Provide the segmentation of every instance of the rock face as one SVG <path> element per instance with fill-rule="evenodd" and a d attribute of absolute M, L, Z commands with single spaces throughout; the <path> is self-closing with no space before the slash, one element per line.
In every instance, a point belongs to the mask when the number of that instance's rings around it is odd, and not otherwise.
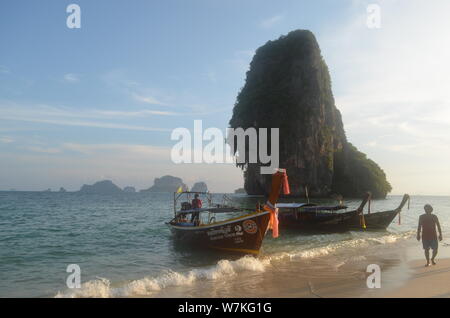
<path fill-rule="evenodd" d="M 374 197 L 384 197 L 391 189 L 384 173 L 376 163 L 368 159 L 347 141 L 340 112 L 335 105 L 328 68 L 321 55 L 319 46 L 313 34 L 306 30 L 296 30 L 274 41 L 270 41 L 258 49 L 250 65 L 245 85 L 238 96 L 230 123 L 231 128 L 280 128 L 280 167 L 287 169 L 292 195 L 304 196 L 306 185 L 311 197 L 325 197 L 333 193 L 338 193 L 352 197 L 361 197 L 365 191 L 372 191 Z M 248 194 L 265 194 L 269 192 L 271 176 L 260 174 L 260 163 L 246 163 L 239 165 L 244 171 L 245 189 Z"/>
<path fill-rule="evenodd" d="M 154 183 L 154 185 L 148 189 L 140 191 L 143 192 L 175 192 L 181 186 L 186 191 L 187 187 L 183 182 L 181 178 L 175 177 L 168 175 L 167 175 L 160 178 L 155 178 Z"/>
<path fill-rule="evenodd" d="M 206 183 L 204 182 L 196 182 L 193 186 L 191 190 L 193 192 L 208 192 L 208 188 Z"/>
<path fill-rule="evenodd" d="M 135 193 L 136 191 L 136 189 L 134 187 L 130 186 L 126 186 L 125 188 L 124 186 L 123 192 L 130 193 Z"/>
<path fill-rule="evenodd" d="M 120 188 L 111 181 L 109 180 L 105 180 L 103 181 L 99 181 L 92 185 L 83 185 L 79 191 L 80 193 L 89 194 L 118 194 L 122 193 L 122 189 Z"/>

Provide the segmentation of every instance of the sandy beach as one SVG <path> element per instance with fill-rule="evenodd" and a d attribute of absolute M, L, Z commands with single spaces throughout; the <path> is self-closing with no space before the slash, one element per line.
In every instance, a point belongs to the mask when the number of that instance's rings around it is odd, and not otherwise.
<path fill-rule="evenodd" d="M 419 249 L 414 249 L 411 255 L 411 247 L 405 254 L 396 261 L 391 259 L 390 263 L 386 258 L 380 262 L 383 275 L 381 289 L 367 289 L 365 279 L 368 274 L 361 272 L 359 281 L 354 274 L 353 278 L 328 280 L 327 284 L 321 283 L 316 283 L 316 288 L 310 290 L 311 294 L 320 297 L 357 297 L 370 298 L 374 297 L 387 298 L 450 298 L 450 257 L 441 258 L 437 257 L 436 265 L 425 266 L 425 258 L 419 257 L 422 251 Z M 313 288 L 313 284 L 308 284 Z"/>
<path fill-rule="evenodd" d="M 409 273 L 400 277 L 395 278 L 378 290 L 368 290 L 365 284 L 365 274 L 361 273 L 360 277 L 355 276 L 349 277 L 338 277 L 306 280 L 301 288 L 297 290 L 296 297 L 310 297 L 329 298 L 354 297 L 371 298 L 375 297 L 386 298 L 450 298 L 450 258 L 438 260 L 437 265 L 426 267 L 424 265 L 424 260 L 416 260 L 408 262 Z M 401 266 L 399 263 L 396 268 L 391 268 L 390 280 L 395 275 L 394 272 L 399 272 Z"/>
<path fill-rule="evenodd" d="M 450 297 L 450 258 L 436 260 L 438 264 L 427 267 L 424 266 L 425 260 L 418 260 L 412 261 L 408 264 L 413 272 L 411 275 L 402 286 L 382 295 L 382 297 L 397 298 L 432 298 L 430 297 L 446 298 Z"/>
<path fill-rule="evenodd" d="M 425 261 L 422 250 L 415 239 L 410 239 L 404 244 L 391 246 L 391 251 L 383 250 L 378 255 L 368 256 L 362 256 L 362 261 L 356 262 L 350 262 L 341 267 L 335 268 L 324 263 L 322 259 L 297 264 L 303 269 L 298 271 L 295 282 L 286 278 L 279 286 L 284 285 L 284 289 L 276 290 L 280 297 L 311 298 L 412 298 L 446 298 L 450 297 L 450 260 L 447 245 L 440 244 L 440 253 L 437 258 L 437 264 L 425 267 Z M 366 280 L 369 274 L 365 270 L 369 264 L 378 264 L 381 269 L 381 288 L 371 289 L 367 287 Z M 279 274 L 276 279 L 280 279 Z M 272 283 L 272 288 L 276 284 Z"/>

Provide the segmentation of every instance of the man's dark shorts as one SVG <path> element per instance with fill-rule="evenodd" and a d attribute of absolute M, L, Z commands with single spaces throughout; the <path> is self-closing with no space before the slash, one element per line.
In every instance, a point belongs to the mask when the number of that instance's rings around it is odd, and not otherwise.
<path fill-rule="evenodd" d="M 431 249 L 435 250 L 438 249 L 438 240 L 436 239 L 432 239 L 434 240 L 422 240 L 423 248 L 423 249 L 427 250 L 431 248 Z"/>

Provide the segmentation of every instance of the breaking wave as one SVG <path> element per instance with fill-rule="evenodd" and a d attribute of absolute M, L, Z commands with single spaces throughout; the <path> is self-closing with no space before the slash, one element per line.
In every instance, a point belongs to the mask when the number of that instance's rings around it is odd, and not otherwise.
<path fill-rule="evenodd" d="M 401 240 L 409 239 L 415 235 L 414 231 L 393 234 L 392 233 L 377 237 L 368 236 L 366 233 L 355 233 L 353 238 L 351 239 L 334 242 L 321 243 L 325 245 L 323 246 L 307 248 L 308 249 L 303 248 L 287 252 L 276 253 L 269 258 L 272 260 L 281 260 L 285 258 L 292 260 L 299 259 L 310 259 L 335 254 L 340 250 L 345 250 L 361 248 L 365 248 L 373 246 L 389 244 L 395 243 Z"/>
<path fill-rule="evenodd" d="M 216 280 L 234 276 L 244 271 L 264 272 L 266 267 L 270 263 L 270 259 L 260 259 L 249 256 L 245 256 L 237 260 L 232 261 L 228 260 L 221 260 L 214 266 L 203 269 L 195 269 L 191 270 L 186 273 L 181 273 L 170 270 L 155 278 L 147 277 L 129 282 L 123 286 L 113 287 L 108 279 L 100 278 L 86 282 L 78 289 L 72 289 L 64 293 L 58 292 L 57 297 L 121 297 L 144 296 L 149 296 L 167 287 L 180 286 L 186 286 L 202 280 Z"/>
<path fill-rule="evenodd" d="M 411 237 L 415 234 L 411 231 L 397 234 L 389 234 L 377 237 L 364 237 L 366 233 L 358 234 L 353 239 L 329 243 L 325 246 L 299 249 L 294 251 L 274 253 L 257 258 L 250 256 L 245 256 L 236 260 L 219 260 L 216 265 L 205 268 L 195 269 L 182 273 L 172 270 L 168 270 L 155 277 L 146 277 L 128 282 L 112 286 L 111 282 L 105 278 L 99 278 L 83 283 L 79 289 L 70 289 L 64 292 L 58 292 L 55 297 L 60 298 L 93 297 L 97 298 L 110 297 L 134 297 L 145 296 L 150 297 L 162 290 L 168 287 L 188 286 L 200 281 L 210 281 L 228 279 L 245 272 L 264 272 L 273 265 L 273 262 L 286 260 L 290 261 L 302 259 L 311 259 L 335 254 L 342 250 L 346 250 L 360 248 L 365 248 L 382 244 L 391 244 Z M 348 262 L 363 260 L 363 255 L 349 257 Z M 338 268 L 347 262 L 339 262 L 334 266 Z"/>

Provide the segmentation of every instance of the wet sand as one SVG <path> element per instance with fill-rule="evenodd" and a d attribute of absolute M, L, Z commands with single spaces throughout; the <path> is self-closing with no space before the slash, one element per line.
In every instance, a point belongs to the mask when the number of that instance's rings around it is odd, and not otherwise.
<path fill-rule="evenodd" d="M 380 289 L 369 289 L 366 284 L 367 274 L 363 271 L 356 272 L 352 275 L 348 275 L 335 273 L 329 277 L 319 277 L 325 273 L 322 271 L 318 277 L 312 277 L 304 279 L 302 283 L 297 280 L 297 288 L 292 288 L 284 293 L 282 292 L 276 297 L 321 298 L 371 298 L 375 297 L 380 298 L 450 298 L 450 258 L 436 260 L 438 264 L 425 267 L 425 260 L 416 260 L 410 261 L 405 264 L 401 263 L 381 266 L 382 272 L 384 276 Z"/>
<path fill-rule="evenodd" d="M 310 262 L 310 266 L 300 265 L 304 268 L 303 274 L 296 277 L 295 283 L 287 281 L 283 282 L 287 288 L 279 291 L 278 297 L 296 297 L 300 298 L 307 297 L 340 298 L 344 297 L 357 298 L 413 298 L 450 297 L 450 260 L 448 246 L 441 246 L 437 259 L 437 264 L 425 267 L 426 262 L 422 250 L 416 241 L 413 239 L 408 242 L 399 246 L 392 246 L 392 251 L 370 256 L 366 255 L 364 261 L 345 265 L 336 269 L 324 267 L 321 260 Z M 378 264 L 381 269 L 381 288 L 368 289 L 366 281 L 369 274 L 366 270 L 368 264 Z"/>
<path fill-rule="evenodd" d="M 402 286 L 382 295 L 382 297 L 399 298 L 429 298 L 433 297 L 442 298 L 450 298 L 450 259 L 438 259 L 436 265 L 432 265 L 428 267 L 424 266 L 426 260 L 417 260 L 409 262 L 409 266 L 413 272 L 409 279 Z"/>

